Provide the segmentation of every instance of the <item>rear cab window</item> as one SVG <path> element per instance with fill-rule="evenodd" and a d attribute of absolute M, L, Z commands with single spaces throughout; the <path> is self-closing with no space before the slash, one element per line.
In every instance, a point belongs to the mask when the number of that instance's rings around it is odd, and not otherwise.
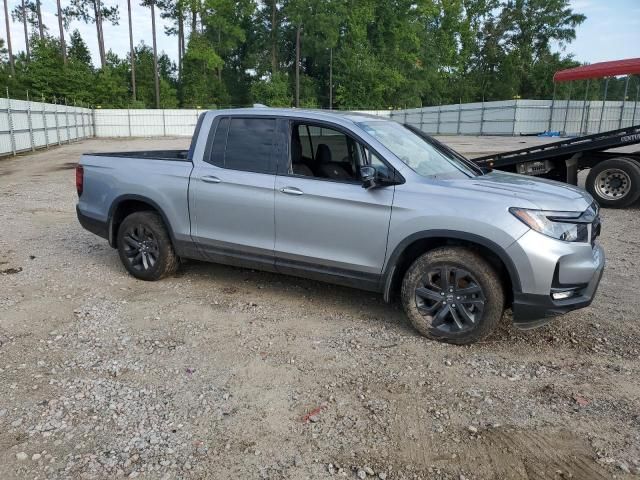
<path fill-rule="evenodd" d="M 276 118 L 270 118 L 239 116 L 221 117 L 217 123 L 209 153 L 205 157 L 206 162 L 219 167 L 232 170 L 271 174 L 276 174 L 276 159 L 274 155 L 274 149 L 276 138 Z"/>

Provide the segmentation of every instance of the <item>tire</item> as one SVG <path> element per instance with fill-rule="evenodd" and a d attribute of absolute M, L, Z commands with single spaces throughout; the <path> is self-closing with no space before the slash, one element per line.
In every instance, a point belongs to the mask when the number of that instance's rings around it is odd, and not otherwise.
<path fill-rule="evenodd" d="M 126 217 L 119 227 L 117 237 L 117 246 L 121 261 L 128 272 L 136 278 L 147 281 L 159 280 L 176 272 L 179 264 L 179 259 L 175 253 L 169 234 L 161 218 L 157 213 L 148 211 L 140 211 Z"/>
<path fill-rule="evenodd" d="M 505 299 L 503 287 L 499 276 L 493 266 L 472 250 L 462 247 L 442 247 L 430 251 L 418 257 L 406 272 L 402 284 L 401 299 L 404 310 L 414 328 L 427 338 L 460 345 L 476 342 L 488 336 L 500 321 L 503 315 Z M 443 283 L 441 278 L 449 278 L 448 282 Z"/>
<path fill-rule="evenodd" d="M 623 208 L 631 205 L 637 201 L 640 197 L 640 164 L 629 158 L 622 157 L 618 157 L 598 163 L 591 168 L 586 180 L 586 189 L 601 206 L 613 208 Z"/>

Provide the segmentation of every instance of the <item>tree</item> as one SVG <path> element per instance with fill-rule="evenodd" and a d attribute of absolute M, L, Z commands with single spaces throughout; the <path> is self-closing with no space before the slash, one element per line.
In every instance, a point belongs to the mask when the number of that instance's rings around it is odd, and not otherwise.
<path fill-rule="evenodd" d="M 57 11 L 59 30 L 59 35 L 61 50 L 62 55 L 64 64 L 68 63 L 67 62 L 67 58 L 65 40 L 64 35 L 63 20 L 60 0 L 56 0 L 57 4 Z"/>
<path fill-rule="evenodd" d="M 10 24 L 10 19 L 8 9 L 8 5 L 7 0 L 4 0 L 4 9 L 6 26 L 8 54 L 9 58 L 11 73 L 13 75 L 15 75 L 15 65 L 14 60 L 11 43 Z"/>
<path fill-rule="evenodd" d="M 119 19 L 119 13 L 118 6 L 107 6 L 102 4 L 101 0 L 71 0 L 70 5 L 63 10 L 66 23 L 72 19 L 76 19 L 85 23 L 94 23 L 96 27 L 98 46 L 101 63 L 101 67 L 105 68 L 107 63 L 103 30 L 103 23 L 106 21 L 114 25 L 118 25 Z"/>
<path fill-rule="evenodd" d="M 133 101 L 136 102 L 136 89 L 135 66 L 135 56 L 133 43 L 132 24 L 131 4 L 131 0 L 127 0 L 128 14 L 128 26 L 129 32 L 130 52 L 131 74 L 132 96 Z"/>
<path fill-rule="evenodd" d="M 30 10 L 27 3 L 25 0 L 21 0 L 21 6 L 16 6 L 12 12 L 12 17 L 14 21 L 18 21 L 24 24 L 23 25 L 25 42 L 26 57 L 28 62 L 30 56 L 30 50 L 28 29 L 28 25 L 35 22 L 29 18 Z"/>
<path fill-rule="evenodd" d="M 285 74 L 281 73 L 277 73 L 274 75 L 269 75 L 268 77 L 262 78 L 254 82 L 251 87 L 251 91 L 254 101 L 272 107 L 290 107 L 292 103 L 291 95 L 289 89 L 289 82 Z"/>
<path fill-rule="evenodd" d="M 155 0 L 144 0 L 142 4 L 144 6 L 149 6 L 151 11 L 152 33 L 153 57 L 154 78 L 155 94 L 155 104 L 156 108 L 160 108 L 160 85 L 158 69 L 158 62 L 157 47 L 156 36 L 155 13 Z"/>
<path fill-rule="evenodd" d="M 45 36 L 45 27 L 42 18 L 41 8 L 41 4 L 40 0 L 35 0 L 35 6 L 38 24 L 39 33 L 40 37 L 40 40 L 44 40 Z"/>
<path fill-rule="evenodd" d="M 195 32 L 191 34 L 183 62 L 183 101 L 185 105 L 193 106 L 197 105 L 204 106 L 223 103 L 226 97 L 222 83 L 217 78 L 216 71 L 223 65 L 223 61 L 211 46 L 204 35 Z"/>
<path fill-rule="evenodd" d="M 70 37 L 70 43 L 68 51 L 68 57 L 72 60 L 74 60 L 84 64 L 91 68 L 92 64 L 91 54 L 79 31 L 76 28 L 72 33 Z"/>
<path fill-rule="evenodd" d="M 170 60 L 166 54 L 162 53 L 158 58 L 157 62 L 158 68 L 154 70 L 154 57 L 152 48 L 142 42 L 135 48 L 135 63 L 137 86 L 137 105 L 146 108 L 152 108 L 156 106 L 155 78 L 155 70 L 159 75 L 160 108 L 171 108 L 178 106 L 177 92 L 173 76 L 175 73 L 175 66 Z M 128 65 L 122 68 L 123 72 L 127 72 Z M 123 73 L 123 79 L 127 77 L 127 73 Z"/>

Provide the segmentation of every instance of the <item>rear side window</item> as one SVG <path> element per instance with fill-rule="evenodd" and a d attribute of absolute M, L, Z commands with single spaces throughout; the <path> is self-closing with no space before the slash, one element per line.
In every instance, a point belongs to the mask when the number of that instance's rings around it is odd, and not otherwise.
<path fill-rule="evenodd" d="M 272 156 L 276 122 L 274 119 L 250 118 L 231 118 L 227 136 L 224 168 L 262 173 L 275 173 L 275 163 Z M 214 139 L 214 150 L 216 142 Z"/>

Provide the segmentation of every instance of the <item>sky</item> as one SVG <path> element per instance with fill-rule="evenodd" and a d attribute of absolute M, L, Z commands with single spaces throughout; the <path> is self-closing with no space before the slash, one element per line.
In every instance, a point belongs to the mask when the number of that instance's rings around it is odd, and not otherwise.
<path fill-rule="evenodd" d="M 571 0 L 571 5 L 574 11 L 585 14 L 588 18 L 577 30 L 576 40 L 565 47 L 564 52 L 573 54 L 577 61 L 592 63 L 602 61 L 636 57 L 640 57 L 640 0 Z M 120 17 L 119 26 L 104 25 L 106 49 L 111 49 L 121 57 L 127 55 L 129 50 L 127 8 L 127 0 L 116 0 L 109 3 L 119 5 Z M 150 9 L 138 5 L 139 0 L 132 0 L 133 32 L 135 46 L 142 40 L 148 45 L 152 43 Z M 161 19 L 156 11 L 156 26 L 158 34 L 158 49 L 165 52 L 175 61 L 177 57 L 177 38 L 165 35 L 164 28 L 169 22 Z M 94 64 L 99 65 L 99 59 L 95 25 L 72 22 L 66 37 L 68 39 L 70 32 L 77 27 L 92 53 Z M 50 30 L 53 35 L 57 35 L 56 0 L 42 0 L 43 22 Z M 24 35 L 21 23 L 12 23 L 11 28 L 12 40 L 14 52 L 24 50 Z M 4 20 L 0 29 L 0 36 L 6 38 Z M 11 10 L 20 0 L 8 0 Z M 63 7 L 68 1 L 62 0 Z"/>

